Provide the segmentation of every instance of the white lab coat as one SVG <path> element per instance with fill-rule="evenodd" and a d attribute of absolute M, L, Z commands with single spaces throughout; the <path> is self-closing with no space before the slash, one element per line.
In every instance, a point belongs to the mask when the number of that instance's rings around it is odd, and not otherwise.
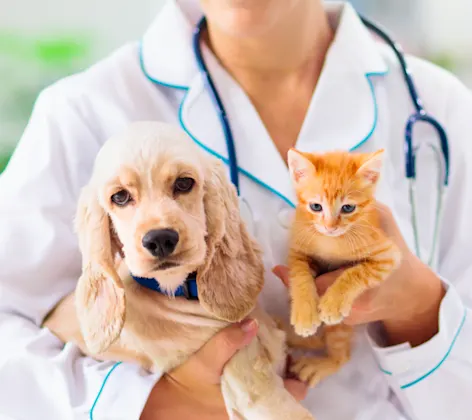
<path fill-rule="evenodd" d="M 73 290 L 80 272 L 80 256 L 72 224 L 79 189 L 88 181 L 95 156 L 101 145 L 111 135 L 135 120 L 162 120 L 182 126 L 204 149 L 226 158 L 227 154 L 222 130 L 209 97 L 194 64 L 191 45 L 192 28 L 201 15 L 195 1 L 169 1 L 140 42 L 128 44 L 85 72 L 56 83 L 40 94 L 29 123 L 6 172 L 0 178 L 0 418 L 64 420 L 72 419 L 137 420 L 149 393 L 160 375 L 150 374 L 129 363 L 102 363 L 82 356 L 74 344 L 63 345 L 47 330 L 39 327 L 45 315 L 65 295 Z M 448 290 L 440 308 L 440 332 L 428 342 L 412 350 L 408 344 L 383 348 L 373 326 L 359 329 L 351 362 L 340 372 L 310 391 L 305 403 L 320 420 L 469 420 L 472 415 L 472 192 L 472 95 L 454 76 L 426 62 L 410 57 L 409 63 L 426 107 L 447 129 L 451 152 L 451 182 L 447 193 L 439 254 L 439 272 Z M 383 147 L 387 152 L 384 181 L 378 195 L 392 207 L 406 240 L 413 245 L 404 163 L 403 142 L 404 126 L 412 108 L 397 62 L 388 48 L 375 42 L 349 5 L 336 4 L 327 6 L 337 31 L 296 146 L 305 151 L 344 149 L 368 151 Z M 261 302 L 272 313 L 287 314 L 287 292 L 269 270 L 275 265 L 286 262 L 288 227 L 295 199 L 287 169 L 248 98 L 205 48 L 204 55 L 228 113 L 234 133 L 241 172 L 241 189 L 253 212 L 255 235 L 263 246 L 267 275 Z M 436 191 L 430 156 L 419 161 L 421 230 L 424 238 L 431 231 L 430 216 Z M 420 142 L 434 139 L 430 130 L 421 128 L 415 131 Z"/>

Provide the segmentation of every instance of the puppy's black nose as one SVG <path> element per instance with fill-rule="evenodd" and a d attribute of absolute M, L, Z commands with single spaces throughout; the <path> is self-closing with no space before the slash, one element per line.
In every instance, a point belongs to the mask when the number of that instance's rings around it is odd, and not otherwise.
<path fill-rule="evenodd" d="M 175 230 L 169 229 L 160 229 L 158 230 L 152 230 L 146 233 L 142 240 L 143 247 L 147 249 L 151 254 L 156 257 L 163 258 L 169 256 L 175 249 L 179 240 L 179 234 Z"/>

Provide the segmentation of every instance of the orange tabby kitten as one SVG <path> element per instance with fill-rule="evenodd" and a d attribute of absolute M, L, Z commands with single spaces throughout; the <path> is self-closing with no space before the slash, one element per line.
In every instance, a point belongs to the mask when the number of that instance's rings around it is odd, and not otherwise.
<path fill-rule="evenodd" d="M 400 251 L 392 241 L 380 230 L 374 195 L 381 169 L 383 150 L 372 153 L 331 152 L 323 154 L 304 153 L 291 149 L 288 155 L 289 168 L 299 201 L 292 230 L 289 259 L 291 308 L 291 322 L 298 336 L 306 337 L 314 334 L 322 322 L 328 326 L 323 329 L 327 358 L 303 358 L 293 366 L 293 371 L 313 385 L 326 376 L 333 373 L 349 359 L 352 328 L 339 323 L 349 314 L 355 299 L 368 289 L 374 287 L 387 278 L 400 262 Z M 328 289 L 322 297 L 318 296 L 314 277 L 343 266 L 349 266 Z M 303 344 L 303 338 L 289 337 L 291 347 Z"/>

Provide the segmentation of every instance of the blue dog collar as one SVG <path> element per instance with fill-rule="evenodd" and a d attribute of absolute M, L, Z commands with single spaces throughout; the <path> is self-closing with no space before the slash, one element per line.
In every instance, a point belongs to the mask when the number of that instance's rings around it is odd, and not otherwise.
<path fill-rule="evenodd" d="M 173 294 L 166 291 L 161 288 L 157 280 L 153 278 L 149 278 L 139 277 L 132 275 L 132 278 L 140 285 L 149 289 L 157 292 L 166 296 L 184 297 L 189 300 L 198 300 L 198 290 L 197 286 L 196 273 L 191 273 L 188 277 L 184 283 L 184 284 L 178 287 Z"/>

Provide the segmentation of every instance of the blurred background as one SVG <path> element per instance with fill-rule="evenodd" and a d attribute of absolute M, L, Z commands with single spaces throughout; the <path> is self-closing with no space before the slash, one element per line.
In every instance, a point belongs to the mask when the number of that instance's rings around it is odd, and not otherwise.
<path fill-rule="evenodd" d="M 126 41 L 138 39 L 166 0 L 126 0 L 119 2 L 112 0 L 14 0 L 0 0 L 0 173 L 4 168 L 10 155 L 20 137 L 30 114 L 35 98 L 41 89 L 55 80 L 80 70 L 106 55 Z M 468 85 L 472 87 L 472 0 L 351 0 L 357 10 L 386 27 L 393 36 L 403 44 L 405 50 L 430 60 L 454 72 Z"/>

